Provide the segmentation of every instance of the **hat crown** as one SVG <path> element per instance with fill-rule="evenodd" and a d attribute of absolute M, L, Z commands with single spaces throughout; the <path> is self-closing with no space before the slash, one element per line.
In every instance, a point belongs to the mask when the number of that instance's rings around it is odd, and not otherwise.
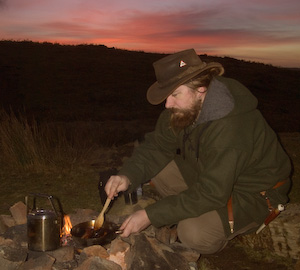
<path fill-rule="evenodd" d="M 193 72 L 196 68 L 198 69 L 207 65 L 199 58 L 194 49 L 187 49 L 189 50 L 182 51 L 165 57 L 153 63 L 158 84 L 162 86 L 171 82 L 179 79 L 184 76 L 188 73 Z"/>
<path fill-rule="evenodd" d="M 222 75 L 224 73 L 224 69 L 220 63 L 214 62 L 206 63 L 201 61 L 200 57 L 196 53 L 194 49 L 188 49 L 165 57 L 153 63 L 157 81 L 149 87 L 147 93 L 147 97 L 148 101 L 152 104 L 158 104 L 165 100 L 173 91 L 181 85 L 193 79 L 197 76 L 206 71 L 214 70 L 214 74 L 218 75 Z"/>

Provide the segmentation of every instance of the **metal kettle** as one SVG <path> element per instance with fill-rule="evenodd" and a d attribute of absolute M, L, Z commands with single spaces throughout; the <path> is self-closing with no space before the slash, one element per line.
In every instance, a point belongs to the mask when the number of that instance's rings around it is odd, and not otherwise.
<path fill-rule="evenodd" d="M 63 224 L 63 213 L 61 205 L 58 199 L 53 197 L 52 195 L 40 194 L 31 194 L 25 197 L 25 201 L 27 208 L 27 227 L 28 249 L 35 251 L 47 251 L 54 250 L 60 247 L 61 241 L 60 241 Z M 51 209 L 45 209 L 42 207 L 37 206 L 37 199 L 41 199 L 40 201 L 41 205 L 46 202 L 50 203 Z"/>

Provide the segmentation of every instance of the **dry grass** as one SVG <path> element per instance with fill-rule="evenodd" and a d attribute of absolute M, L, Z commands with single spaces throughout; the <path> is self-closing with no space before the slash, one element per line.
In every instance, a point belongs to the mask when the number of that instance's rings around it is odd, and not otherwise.
<path fill-rule="evenodd" d="M 1 179 L 0 186 L 1 193 L 0 206 L 0 213 L 8 213 L 9 207 L 18 201 L 22 201 L 30 193 L 45 193 L 58 197 L 62 203 L 65 212 L 69 212 L 77 208 L 88 208 L 97 210 L 101 209 L 97 186 L 100 171 L 119 166 L 122 162 L 122 158 L 126 153 L 119 153 L 117 147 L 113 145 L 106 146 L 122 135 L 113 131 L 120 125 L 103 128 L 103 124 L 91 122 L 63 123 L 37 123 L 34 119 L 30 122 L 22 115 L 18 116 L 1 111 L 0 116 L 0 175 Z M 133 146 L 128 144 L 122 147 L 130 150 Z M 106 140 L 100 139 L 106 136 Z"/>
<path fill-rule="evenodd" d="M 39 124 L 34 120 L 29 124 L 27 119 L 23 116 L 16 117 L 13 113 L 9 114 L 2 110 L 0 114 L 1 123 L 0 128 L 0 147 L 1 153 L 0 160 L 2 169 L 17 172 L 34 172 L 36 173 L 48 171 L 58 171 L 62 169 L 71 169 L 83 164 L 89 155 L 93 147 L 88 141 L 83 139 L 78 133 L 68 134 L 66 128 L 62 126 L 55 126 L 48 123 Z"/>
<path fill-rule="evenodd" d="M 71 137 L 63 126 L 56 126 L 46 123 L 39 125 L 34 120 L 29 124 L 26 118 L 22 116 L 16 117 L 13 113 L 9 114 L 1 110 L 0 117 L 1 121 L 0 130 L 0 142 L 1 204 L 3 212 L 7 212 L 10 206 L 19 200 L 24 201 L 24 197 L 30 193 L 45 193 L 58 196 L 63 202 L 68 210 L 75 205 L 75 201 L 79 199 L 83 196 L 80 202 L 84 207 L 95 206 L 97 200 L 90 195 L 96 180 L 88 170 L 83 170 L 80 168 L 85 167 L 93 147 L 80 138 L 79 133 L 74 133 Z M 77 185 L 81 182 L 85 183 L 79 187 Z M 82 196 L 77 196 L 80 190 Z"/>
<path fill-rule="evenodd" d="M 1 114 L 1 125 L 0 129 L 1 149 L 1 162 L 2 166 L 8 168 L 12 167 L 17 169 L 21 167 L 22 169 L 26 169 L 33 166 L 38 164 L 34 164 L 35 160 L 39 160 L 39 164 L 40 166 L 41 162 L 37 157 L 39 156 L 39 152 L 36 146 L 38 145 L 35 143 L 36 131 L 33 127 L 32 130 L 25 119 L 18 120 L 14 115 L 11 118 L 6 112 L 2 111 Z"/>

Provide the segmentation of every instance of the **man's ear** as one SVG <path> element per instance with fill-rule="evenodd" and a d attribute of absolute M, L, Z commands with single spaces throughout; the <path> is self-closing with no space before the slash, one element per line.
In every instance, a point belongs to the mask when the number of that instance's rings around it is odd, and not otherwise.
<path fill-rule="evenodd" d="M 202 95 L 205 93 L 206 93 L 207 89 L 207 87 L 203 86 L 201 88 L 200 86 L 197 90 L 198 93 Z"/>
<path fill-rule="evenodd" d="M 203 87 L 199 87 L 197 90 L 197 95 L 198 97 L 201 101 L 202 102 L 204 101 L 207 91 L 207 87 L 201 86 Z"/>

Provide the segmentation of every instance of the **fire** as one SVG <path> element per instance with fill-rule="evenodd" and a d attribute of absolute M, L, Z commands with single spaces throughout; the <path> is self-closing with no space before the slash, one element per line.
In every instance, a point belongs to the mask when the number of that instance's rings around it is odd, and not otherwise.
<path fill-rule="evenodd" d="M 71 234 L 72 224 L 69 216 L 68 215 L 64 215 L 64 223 L 63 223 L 64 225 L 62 229 L 61 236 L 69 236 Z"/>
<path fill-rule="evenodd" d="M 68 244 L 70 237 L 71 239 L 71 234 L 72 224 L 69 216 L 68 215 L 64 215 L 63 222 L 64 225 L 61 231 L 61 242 L 62 246 L 66 246 Z"/>

